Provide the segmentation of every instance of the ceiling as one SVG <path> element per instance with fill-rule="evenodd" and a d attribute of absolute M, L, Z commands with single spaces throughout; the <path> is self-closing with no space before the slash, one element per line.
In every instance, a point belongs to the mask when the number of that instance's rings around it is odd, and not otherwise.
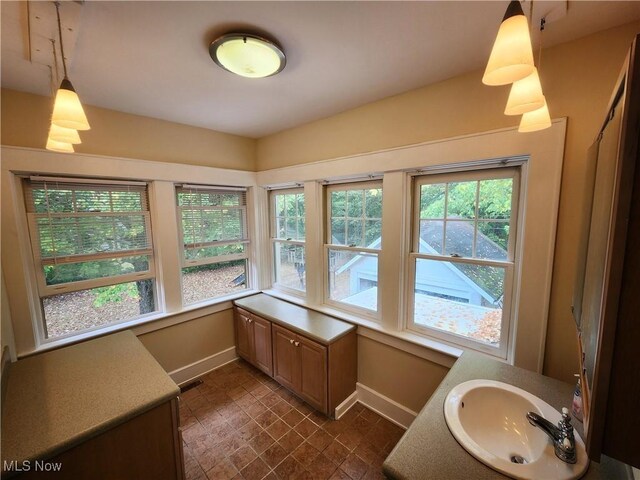
<path fill-rule="evenodd" d="M 61 9 L 70 77 L 83 102 L 110 109 L 257 138 L 335 114 L 357 106 L 484 67 L 508 1 L 402 1 L 382 2 L 348 1 L 248 2 L 240 1 L 202 2 L 180 1 L 150 2 L 87 1 L 83 2 L 63 2 Z M 44 95 L 51 95 L 50 66 L 53 60 L 49 38 L 55 37 L 55 7 L 50 3 L 2 1 L 2 87 Z M 534 20 L 548 13 L 549 21 L 543 35 L 543 46 L 551 46 L 640 18 L 640 2 L 588 1 L 535 1 Z M 226 32 L 243 29 L 275 38 L 287 54 L 287 67 L 278 75 L 263 79 L 249 79 L 236 76 L 217 67 L 208 55 L 208 43 Z"/>

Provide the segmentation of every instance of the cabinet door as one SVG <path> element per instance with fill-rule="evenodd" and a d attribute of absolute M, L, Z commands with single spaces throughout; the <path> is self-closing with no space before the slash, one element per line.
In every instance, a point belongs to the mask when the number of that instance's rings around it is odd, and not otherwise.
<path fill-rule="evenodd" d="M 268 321 L 254 315 L 252 315 L 252 322 L 254 346 L 254 360 L 255 366 L 267 374 L 271 376 L 273 375 L 272 363 L 272 347 L 271 322 Z"/>
<path fill-rule="evenodd" d="M 318 410 L 327 413 L 327 348 L 306 338 L 299 336 L 295 344 L 297 349 L 301 372 L 300 379 L 299 393 L 301 397 Z"/>
<path fill-rule="evenodd" d="M 298 391 L 300 372 L 299 363 L 297 359 L 298 348 L 294 345 L 297 340 L 296 335 L 289 331 L 274 324 L 272 327 L 273 349 L 273 378 L 286 387 L 294 391 Z"/>
<path fill-rule="evenodd" d="M 236 308 L 235 315 L 235 327 L 237 351 L 238 355 L 253 364 L 253 347 L 252 349 L 253 337 L 251 327 L 250 319 L 248 314 Z"/>

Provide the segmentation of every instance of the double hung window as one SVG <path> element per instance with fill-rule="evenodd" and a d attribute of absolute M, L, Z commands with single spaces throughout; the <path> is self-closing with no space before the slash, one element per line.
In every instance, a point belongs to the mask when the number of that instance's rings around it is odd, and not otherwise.
<path fill-rule="evenodd" d="M 465 346 L 469 346 L 506 358 L 514 278 L 518 193 L 518 170 L 514 168 L 500 168 L 484 171 L 422 176 L 415 179 L 413 223 L 413 244 L 409 262 L 410 302 L 409 328 Z"/>
<path fill-rule="evenodd" d="M 183 304 L 188 305 L 219 297 L 246 289 L 248 285 L 247 267 L 249 243 L 247 225 L 246 189 L 242 188 L 182 185 L 177 188 L 177 200 L 182 250 L 182 292 Z"/>
<path fill-rule="evenodd" d="M 305 234 L 305 205 L 303 189 L 294 189 L 290 190 L 271 191 L 271 236 L 273 247 L 273 259 L 275 286 L 286 290 L 289 289 L 299 293 L 306 291 Z"/>
<path fill-rule="evenodd" d="M 366 182 L 327 186 L 327 224 L 325 246 L 326 278 L 326 302 L 347 310 L 353 309 L 371 315 L 378 311 L 378 258 L 381 250 L 382 232 L 382 182 Z"/>
<path fill-rule="evenodd" d="M 24 180 L 25 201 L 32 251 L 36 269 L 37 284 L 44 320 L 42 324 L 44 338 L 51 339 L 58 338 L 114 323 L 128 320 L 156 311 L 154 260 L 147 190 L 147 183 L 72 179 L 36 178 Z"/>

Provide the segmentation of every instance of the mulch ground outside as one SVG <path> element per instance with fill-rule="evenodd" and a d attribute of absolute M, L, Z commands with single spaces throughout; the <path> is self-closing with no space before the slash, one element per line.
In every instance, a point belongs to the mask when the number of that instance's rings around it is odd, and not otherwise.
<path fill-rule="evenodd" d="M 94 306 L 96 294 L 89 290 L 59 295 L 43 299 L 44 309 L 47 327 L 48 338 L 55 338 L 71 333 L 132 319 L 140 315 L 139 299 L 133 298 L 126 294 L 122 295 L 120 301 L 113 301 L 99 307 Z M 190 273 L 183 276 L 183 288 L 185 304 L 190 304 L 242 290 L 246 288 L 244 284 L 236 286 L 232 283 L 245 269 L 241 266 L 234 266 L 212 271 L 203 271 Z"/>

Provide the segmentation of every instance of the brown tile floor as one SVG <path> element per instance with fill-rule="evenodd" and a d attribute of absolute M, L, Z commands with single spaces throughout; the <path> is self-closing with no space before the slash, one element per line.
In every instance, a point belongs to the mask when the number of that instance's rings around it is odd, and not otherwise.
<path fill-rule="evenodd" d="M 360 404 L 355 404 L 339 421 L 334 421 L 315 411 L 267 376 L 240 359 L 202 377 L 204 383 L 181 394 L 180 414 L 183 433 L 186 480 L 243 479 L 249 480 L 270 479 L 384 479 L 381 469 L 384 459 L 402 436 L 403 430 Z"/>

